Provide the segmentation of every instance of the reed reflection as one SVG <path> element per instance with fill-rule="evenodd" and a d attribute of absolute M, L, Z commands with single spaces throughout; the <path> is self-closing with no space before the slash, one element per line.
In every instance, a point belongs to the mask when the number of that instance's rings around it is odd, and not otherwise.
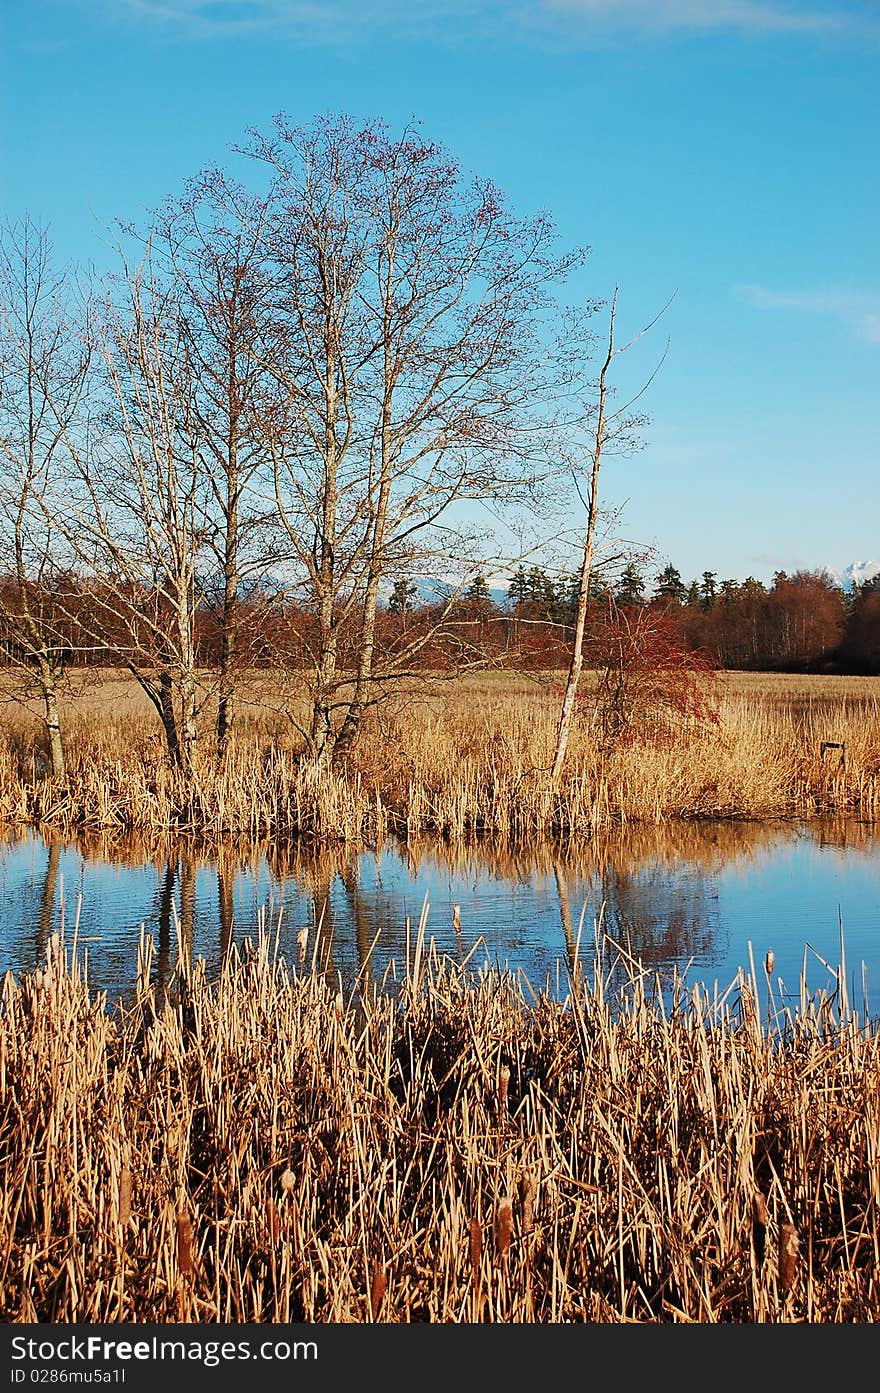
<path fill-rule="evenodd" d="M 474 967 L 498 959 L 523 970 L 538 986 L 555 972 L 559 991 L 568 989 L 563 970 L 590 969 L 596 922 L 634 956 L 657 968 L 699 961 L 702 973 L 730 957 L 732 928 L 718 910 L 718 879 L 734 867 L 746 872 L 791 845 L 798 831 L 787 824 L 729 822 L 627 828 L 561 848 L 545 843 L 519 847 L 418 840 L 359 849 L 340 844 L 321 848 L 299 843 L 229 843 L 218 846 L 183 840 L 148 841 L 101 837 L 70 843 L 21 836 L 0 843 L 3 878 L 0 924 L 1 969 L 28 970 L 44 959 L 49 935 L 81 910 L 80 938 L 89 945 L 89 978 L 95 987 L 127 992 L 134 984 L 140 926 L 154 938 L 152 977 L 160 989 L 172 990 L 179 952 L 189 962 L 202 956 L 209 974 L 218 975 L 228 954 L 262 931 L 297 972 L 322 972 L 336 984 L 372 991 L 392 966 L 404 970 L 408 940 L 414 942 L 424 901 L 428 900 L 427 934 L 442 953 Z M 837 820 L 799 830 L 819 848 L 833 847 L 874 863 L 877 831 L 868 825 Z M 746 873 L 736 896 L 749 908 Z M 72 902 L 71 886 L 81 889 L 81 905 Z M 840 868 L 841 858 L 821 858 Z"/>

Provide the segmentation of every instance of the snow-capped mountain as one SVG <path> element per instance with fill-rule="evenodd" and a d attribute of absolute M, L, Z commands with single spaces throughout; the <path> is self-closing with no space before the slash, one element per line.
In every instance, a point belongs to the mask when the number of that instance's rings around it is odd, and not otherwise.
<path fill-rule="evenodd" d="M 880 560 L 866 560 L 851 563 L 842 570 L 831 567 L 827 568 L 829 575 L 838 582 L 845 591 L 851 591 L 854 587 L 880 574 Z"/>

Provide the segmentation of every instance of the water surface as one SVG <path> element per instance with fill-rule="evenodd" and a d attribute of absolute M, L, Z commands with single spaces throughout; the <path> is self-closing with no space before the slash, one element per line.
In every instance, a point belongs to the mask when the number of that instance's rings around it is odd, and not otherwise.
<path fill-rule="evenodd" d="M 387 844 L 370 853 L 274 845 L 204 850 L 181 842 L 161 846 L 107 840 L 47 841 L 34 832 L 0 841 L 0 970 L 17 974 L 42 964 L 52 931 L 86 955 L 89 982 L 112 998 L 128 996 L 136 979 L 138 942 L 143 932 L 154 938 L 153 978 L 169 979 L 180 942 L 215 975 L 231 946 L 264 930 L 290 962 L 299 963 L 299 945 L 306 937 L 306 964 L 334 974 L 345 987 L 366 971 L 378 980 L 393 962 L 400 975 L 422 925 L 440 952 L 480 965 L 502 966 L 521 974 L 535 990 L 564 995 L 574 955 L 589 964 L 597 924 L 650 970 L 668 981 L 673 972 L 722 991 L 773 950 L 775 977 L 794 1001 L 805 966 L 810 991 L 833 988 L 844 942 L 847 981 L 854 1004 L 880 1010 L 880 830 L 857 822 L 803 824 L 686 823 L 616 832 L 563 853 L 544 844 L 514 853 L 480 846 L 457 850 L 439 843 Z"/>

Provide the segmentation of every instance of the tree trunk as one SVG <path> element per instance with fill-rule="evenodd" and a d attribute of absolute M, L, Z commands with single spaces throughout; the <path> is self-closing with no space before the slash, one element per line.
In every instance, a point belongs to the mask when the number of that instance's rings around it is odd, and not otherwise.
<path fill-rule="evenodd" d="M 390 310 L 394 268 L 394 254 L 389 248 L 385 285 L 384 346 L 384 391 L 381 422 L 381 473 L 373 523 L 370 562 L 364 599 L 357 676 L 355 690 L 333 751 L 333 764 L 339 766 L 348 755 L 356 739 L 367 700 L 373 668 L 378 592 L 379 583 L 383 569 L 388 511 L 391 490 L 392 448 L 392 405 L 395 382 L 395 371 L 392 348 L 392 320 Z"/>
<path fill-rule="evenodd" d="M 557 727 L 556 744 L 550 778 L 551 786 L 558 786 L 569 739 L 583 662 L 583 648 L 590 583 L 592 573 L 596 525 L 598 513 L 598 482 L 602 450 L 605 442 L 607 375 L 614 353 L 614 327 L 617 293 L 616 287 L 611 305 L 607 354 L 600 374 L 597 423 L 593 443 L 592 458 L 587 505 L 587 525 L 578 585 L 576 620 L 572 651 L 564 696 Z"/>
<path fill-rule="evenodd" d="M 160 675 L 158 697 L 153 697 L 162 722 L 170 764 L 176 770 L 180 771 L 184 765 L 173 698 L 173 688 L 171 674 L 164 670 Z"/>
<path fill-rule="evenodd" d="M 224 561 L 224 586 L 218 702 L 216 732 L 218 764 L 222 764 L 228 748 L 234 719 L 235 687 L 233 667 L 237 651 L 238 631 L 238 594 L 239 590 L 238 557 L 238 539 L 239 519 L 238 515 L 239 479 L 237 441 L 233 424 L 227 448 L 227 474 Z M 235 421 L 234 351 L 231 356 L 229 394 L 230 402 L 230 420 Z"/>
<path fill-rule="evenodd" d="M 51 773 L 53 777 L 62 777 L 65 771 L 65 759 L 54 675 L 47 659 L 41 654 L 38 658 L 38 678 L 44 710 L 43 718 L 47 741 Z"/>

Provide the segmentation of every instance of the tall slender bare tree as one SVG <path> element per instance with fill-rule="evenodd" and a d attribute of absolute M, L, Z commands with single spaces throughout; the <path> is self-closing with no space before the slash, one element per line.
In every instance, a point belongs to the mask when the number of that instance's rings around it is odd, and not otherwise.
<path fill-rule="evenodd" d="M 619 287 L 615 286 L 609 309 L 607 346 L 598 379 L 596 399 L 591 408 L 593 424 L 584 477 L 574 468 L 574 482 L 586 509 L 586 521 L 580 566 L 576 586 L 575 622 L 571 653 L 565 689 L 558 719 L 554 755 L 550 776 L 551 784 L 556 785 L 560 778 L 566 754 L 583 666 L 583 654 L 587 614 L 596 548 L 596 532 L 599 515 L 599 478 L 603 457 L 612 445 L 632 449 L 635 433 L 645 422 L 645 417 L 632 414 L 632 407 L 656 375 L 669 347 L 646 383 L 624 406 L 609 411 L 609 373 L 615 358 L 626 351 L 653 326 L 671 303 L 671 299 L 647 326 L 625 345 L 617 346 L 615 340 L 615 325 Z"/>
<path fill-rule="evenodd" d="M 58 684 L 66 656 L 59 589 L 64 574 L 55 509 L 44 506 L 48 492 L 56 488 L 67 458 L 86 390 L 92 351 L 87 303 L 77 297 L 72 271 L 55 267 L 48 230 L 27 218 L 4 229 L 0 241 L 0 621 L 4 662 L 15 674 L 14 695 L 39 699 L 51 774 L 64 773 L 65 757 L 58 703 Z"/>
<path fill-rule="evenodd" d="M 68 544 L 86 573 L 90 604 L 81 608 L 80 624 L 92 640 L 132 673 L 156 709 L 162 723 L 171 765 L 187 779 L 194 773 L 200 701 L 197 666 L 196 623 L 203 599 L 210 530 L 208 484 L 201 462 L 199 420 L 195 410 L 192 366 L 181 331 L 181 311 L 173 289 L 158 282 L 149 256 L 135 268 L 126 267 L 105 304 L 99 328 L 99 347 L 103 368 L 103 402 L 87 447 L 73 449 L 73 465 L 65 499 L 58 502 Z"/>
<path fill-rule="evenodd" d="M 243 591 L 256 569 L 265 566 L 266 498 L 271 491 L 271 465 L 261 421 L 274 407 L 278 381 L 267 365 L 277 359 L 271 262 L 266 241 L 266 202 L 220 169 L 210 166 L 189 183 L 183 197 L 166 202 L 153 223 L 151 242 L 154 265 L 160 258 L 175 292 L 181 339 L 190 363 L 192 423 L 198 434 L 216 525 L 211 538 L 219 579 L 209 587 L 208 599 L 217 622 L 219 650 L 216 732 L 218 758 L 222 761 L 233 731 L 238 670 L 248 662 L 249 648 L 241 617 Z M 268 464 L 269 480 L 260 479 Z"/>

